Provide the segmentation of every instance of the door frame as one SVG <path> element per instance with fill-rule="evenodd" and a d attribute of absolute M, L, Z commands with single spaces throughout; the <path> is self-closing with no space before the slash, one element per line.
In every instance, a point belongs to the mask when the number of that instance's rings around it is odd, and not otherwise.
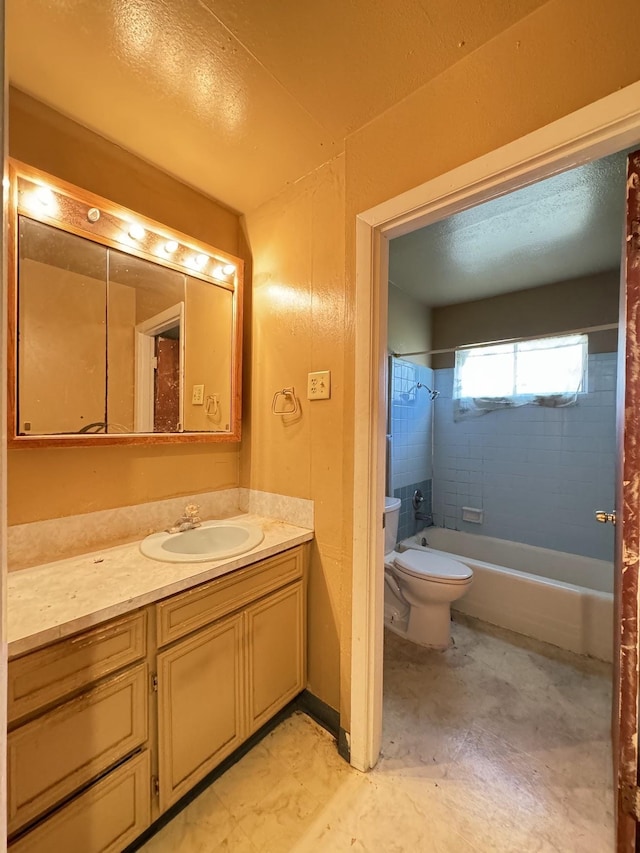
<path fill-rule="evenodd" d="M 0 358 L 0 575 L 0 766 L 6 767 L 7 718 L 7 679 L 8 657 L 7 634 L 7 443 L 7 397 L 8 381 L 7 348 L 3 346 Z M 0 321 L 1 339 L 6 342 L 8 331 L 8 264 L 7 260 L 9 195 L 8 166 L 8 81 L 5 65 L 5 1 L 0 0 L 0 151 L 2 158 L 3 187 L 0 208 L 0 288 L 2 295 L 0 302 Z M 0 810 L 0 853 L 6 852 L 7 820 L 5 807 Z M 0 775 L 0 804 L 7 804 L 7 774 L 3 771 Z"/>
<path fill-rule="evenodd" d="M 179 337 L 179 427 L 178 431 L 182 431 L 184 423 L 184 356 L 185 346 L 184 303 L 182 301 L 151 317 L 135 326 L 135 365 L 134 432 L 154 432 L 154 382 L 155 360 L 155 337 L 178 325 L 180 330 Z"/>
<path fill-rule="evenodd" d="M 384 370 L 387 353 L 388 240 L 548 177 L 624 149 L 640 145 L 640 81 L 591 104 L 494 151 L 363 212 L 356 216 L 355 324 L 354 341 L 355 384 L 353 510 L 350 730 L 350 762 L 362 772 L 374 767 L 380 752 L 382 732 L 383 582 L 383 544 L 382 509 L 384 504 L 385 404 Z"/>

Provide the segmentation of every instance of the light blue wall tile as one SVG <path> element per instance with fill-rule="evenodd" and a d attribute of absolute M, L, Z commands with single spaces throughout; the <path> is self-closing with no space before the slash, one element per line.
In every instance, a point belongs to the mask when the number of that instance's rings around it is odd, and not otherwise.
<path fill-rule="evenodd" d="M 433 477 L 433 511 L 436 524 L 608 559 L 612 553 L 612 530 L 592 522 L 593 509 L 613 507 L 615 452 L 615 398 L 616 354 L 590 356 L 589 365 L 589 393 L 580 396 L 578 406 L 556 409 L 526 407 L 496 413 L 457 424 L 453 423 L 452 370 L 432 371 L 406 363 L 394 378 L 392 431 L 394 436 L 393 467 L 393 486 L 408 488 L 420 478 Z M 486 516 L 481 526 L 461 522 L 462 505 L 483 507 Z M 412 388 L 418 381 L 442 392 L 433 405 L 424 389 Z M 435 453 L 431 459 L 432 429 Z"/>
<path fill-rule="evenodd" d="M 556 409 L 525 407 L 497 412 L 456 424 L 453 420 L 452 386 L 453 369 L 434 371 L 434 381 L 441 394 L 435 404 L 434 423 L 433 505 L 436 524 L 604 559 L 612 559 L 613 537 L 611 529 L 593 522 L 593 509 L 614 506 L 615 456 L 615 394 L 617 361 L 615 353 L 589 356 L 589 392 L 579 396 L 578 405 Z M 466 524 L 461 518 L 463 505 L 481 506 L 485 512 L 483 525 Z"/>
<path fill-rule="evenodd" d="M 432 424 L 433 404 L 425 388 L 418 388 L 418 382 L 433 389 L 434 376 L 432 370 L 400 359 L 392 359 L 391 442 L 391 487 L 393 491 L 415 483 L 428 480 L 432 477 Z"/>

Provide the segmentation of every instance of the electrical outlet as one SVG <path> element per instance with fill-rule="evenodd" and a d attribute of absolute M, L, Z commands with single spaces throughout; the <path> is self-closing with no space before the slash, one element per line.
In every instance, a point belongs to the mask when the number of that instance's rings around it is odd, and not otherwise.
<path fill-rule="evenodd" d="M 307 396 L 309 400 L 324 399 L 330 399 L 331 391 L 330 370 L 313 372 L 308 374 Z"/>
<path fill-rule="evenodd" d="M 204 387 L 203 383 L 198 385 L 193 385 L 192 396 L 192 405 L 204 405 Z"/>

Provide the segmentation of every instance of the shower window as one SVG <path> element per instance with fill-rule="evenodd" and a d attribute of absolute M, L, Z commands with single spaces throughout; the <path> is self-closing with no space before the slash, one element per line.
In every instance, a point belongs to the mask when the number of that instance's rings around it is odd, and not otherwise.
<path fill-rule="evenodd" d="M 482 411 L 491 410 L 490 401 L 495 400 L 498 405 L 494 408 L 532 403 L 542 405 L 569 405 L 576 402 L 577 395 L 586 391 L 588 343 L 586 334 L 514 342 L 456 350 L 453 399 L 469 401 L 462 409 L 470 409 L 474 401 L 483 400 Z"/>

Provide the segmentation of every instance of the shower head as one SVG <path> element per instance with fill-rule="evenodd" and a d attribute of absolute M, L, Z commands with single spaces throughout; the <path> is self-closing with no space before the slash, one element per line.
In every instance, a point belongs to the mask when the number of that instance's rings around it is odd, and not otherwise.
<path fill-rule="evenodd" d="M 422 383 L 418 382 L 416 386 L 418 388 L 424 388 L 428 391 L 430 400 L 434 401 L 440 394 L 439 390 L 431 389 L 429 387 Z"/>

